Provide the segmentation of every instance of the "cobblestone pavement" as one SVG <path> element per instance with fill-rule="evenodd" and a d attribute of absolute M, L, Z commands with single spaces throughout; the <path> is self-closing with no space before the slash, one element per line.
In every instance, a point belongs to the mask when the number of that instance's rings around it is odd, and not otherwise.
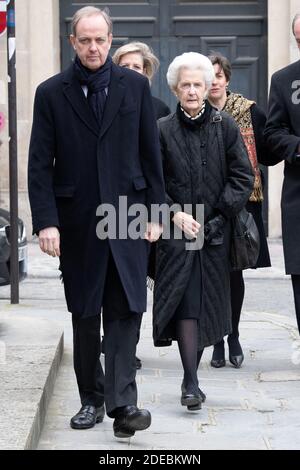
<path fill-rule="evenodd" d="M 70 417 L 81 408 L 72 366 L 72 346 L 70 316 L 66 311 L 62 286 L 58 278 L 57 261 L 40 254 L 37 244 L 33 243 L 29 245 L 29 278 L 21 284 L 21 304 L 17 307 L 8 306 L 9 288 L 0 288 L 0 306 L 6 310 L 40 318 L 48 318 L 56 321 L 65 330 L 65 351 L 39 444 L 39 449 L 89 449 L 102 450 L 119 449 L 123 450 L 180 449 L 300 449 L 300 343 L 295 320 L 291 284 L 283 269 L 282 248 L 280 241 L 271 241 L 270 246 L 273 268 L 246 271 L 246 295 L 241 322 L 241 343 L 244 350 L 245 360 L 241 369 L 235 370 L 228 361 L 226 367 L 216 370 L 209 366 L 212 348 L 206 348 L 199 370 L 200 385 L 207 395 L 207 400 L 200 412 L 188 412 L 180 404 L 180 385 L 182 378 L 182 371 L 176 344 L 168 348 L 154 348 L 152 343 L 151 320 L 151 292 L 148 301 L 148 311 L 144 316 L 141 339 L 138 348 L 138 356 L 142 359 L 143 367 L 137 374 L 139 393 L 139 406 L 148 408 L 152 414 L 152 425 L 147 431 L 139 432 L 132 439 L 118 440 L 112 434 L 112 420 L 106 417 L 103 423 L 85 431 L 74 431 L 69 426 Z"/>

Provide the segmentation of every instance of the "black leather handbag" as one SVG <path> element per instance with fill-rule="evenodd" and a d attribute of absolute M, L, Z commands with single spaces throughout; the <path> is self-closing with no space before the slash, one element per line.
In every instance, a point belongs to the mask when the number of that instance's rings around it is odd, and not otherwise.
<path fill-rule="evenodd" d="M 230 254 L 231 268 L 233 270 L 242 270 L 253 267 L 256 265 L 260 249 L 260 238 L 258 230 L 252 214 L 250 213 L 244 208 L 232 220 L 232 228 Z"/>
<path fill-rule="evenodd" d="M 230 254 L 231 269 L 234 271 L 247 269 L 255 266 L 257 262 L 260 250 L 260 238 L 258 229 L 254 220 L 253 215 L 244 208 L 231 220 L 232 227 Z M 222 129 L 221 125 L 222 117 L 218 110 L 213 118 L 213 122 L 217 125 L 217 134 L 222 163 L 224 178 L 225 181 L 226 169 L 226 159 L 223 141 Z"/>

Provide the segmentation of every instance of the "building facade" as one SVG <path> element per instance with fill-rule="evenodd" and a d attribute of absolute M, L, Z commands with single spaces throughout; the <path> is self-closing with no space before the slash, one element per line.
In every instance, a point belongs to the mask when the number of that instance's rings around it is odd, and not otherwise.
<path fill-rule="evenodd" d="M 239 91 L 257 102 L 262 108 L 266 110 L 269 78 L 273 72 L 298 59 L 299 55 L 291 29 L 292 18 L 299 10 L 299 1 L 295 0 L 218 1 L 154 0 L 134 0 L 121 2 L 112 0 L 92 2 L 100 7 L 108 6 L 114 21 L 114 36 L 113 49 L 131 40 L 140 40 L 151 45 L 161 62 L 160 70 L 153 84 L 153 94 L 160 97 L 174 110 L 175 102 L 167 87 L 165 76 L 168 65 L 175 56 L 186 51 L 195 51 L 206 54 L 213 50 L 220 51 L 230 59 L 233 65 L 233 77 L 230 88 L 234 91 Z M 78 2 L 67 0 L 16 0 L 18 124 L 19 214 L 24 219 L 30 234 L 31 226 L 27 190 L 27 168 L 28 148 L 32 118 L 32 108 L 36 86 L 42 81 L 67 67 L 72 57 L 72 52 L 67 39 L 70 32 L 70 21 L 73 13 L 78 7 Z M 0 207 L 8 208 L 9 202 L 7 100 L 6 35 L 0 36 L 0 138 L 3 143 L 0 149 Z M 280 198 L 283 175 L 283 164 L 268 170 L 268 184 L 265 205 L 265 221 L 268 225 L 270 237 L 281 237 L 280 208 Z M 92 3 L 87 1 L 81 1 L 81 7 Z"/>

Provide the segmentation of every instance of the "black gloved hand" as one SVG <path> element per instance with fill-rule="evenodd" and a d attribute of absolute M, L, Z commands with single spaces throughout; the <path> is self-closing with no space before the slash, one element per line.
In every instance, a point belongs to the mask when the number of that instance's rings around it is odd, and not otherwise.
<path fill-rule="evenodd" d="M 220 230 L 225 226 L 226 222 L 226 218 L 223 215 L 219 214 L 207 222 L 204 227 L 204 237 L 207 243 L 208 242 L 209 242 L 214 238 L 219 235 L 223 235 L 222 231 Z"/>

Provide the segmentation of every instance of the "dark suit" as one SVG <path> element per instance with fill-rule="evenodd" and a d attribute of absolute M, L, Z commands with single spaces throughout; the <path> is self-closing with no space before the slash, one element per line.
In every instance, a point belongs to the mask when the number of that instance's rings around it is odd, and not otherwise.
<path fill-rule="evenodd" d="M 300 78 L 300 60 L 275 73 L 272 77 L 269 100 L 269 111 L 265 131 L 265 136 L 271 154 L 269 158 L 269 165 L 285 160 L 284 177 L 281 206 L 282 210 L 282 228 L 286 273 L 294 276 L 293 282 L 295 297 L 298 326 L 300 331 L 300 255 L 299 243 L 300 223 L 300 165 L 296 158 L 296 153 L 300 151 L 300 90 L 297 84 Z"/>
<path fill-rule="evenodd" d="M 109 203 L 115 207 L 117 219 L 125 214 L 118 211 L 119 196 L 127 196 L 129 205 L 140 202 L 150 208 L 151 204 L 164 202 L 164 189 L 156 126 L 148 80 L 141 75 L 113 64 L 110 84 L 101 129 L 74 74 L 73 65 L 66 71 L 51 78 L 39 86 L 36 93 L 33 124 L 29 156 L 29 193 L 32 212 L 33 232 L 37 233 L 47 227 L 58 226 L 61 239 L 61 255 L 60 262 L 68 307 L 77 326 L 85 321 L 93 323 L 100 312 L 105 299 L 113 297 L 107 294 L 107 280 L 109 272 L 113 272 L 112 282 L 116 283 L 120 304 L 124 306 L 123 315 L 115 314 L 113 300 L 107 303 L 106 320 L 122 319 L 146 311 L 146 278 L 149 243 L 144 240 L 119 239 L 99 240 L 96 235 L 96 226 L 100 219 L 96 217 L 96 209 L 100 203 Z M 116 400 L 115 406 L 131 404 Z M 98 352 L 98 344 L 90 348 Z M 111 343 L 111 339 L 106 333 L 106 341 Z M 110 404 L 108 411 L 113 410 L 114 404 Z M 115 292 L 110 284 L 110 294 Z"/>

